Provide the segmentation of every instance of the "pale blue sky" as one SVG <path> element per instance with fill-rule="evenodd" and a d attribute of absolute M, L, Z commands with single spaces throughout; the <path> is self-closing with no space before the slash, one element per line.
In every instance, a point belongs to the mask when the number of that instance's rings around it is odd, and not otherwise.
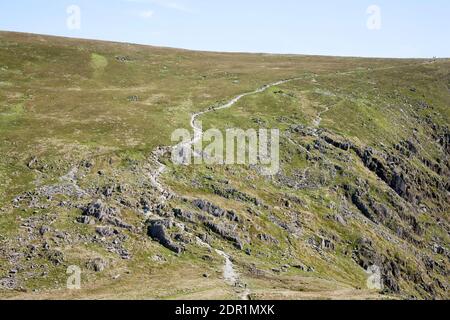
<path fill-rule="evenodd" d="M 291 0 L 72 0 L 1 0 L 0 5 L 0 30 L 18 31 L 84 38 L 109 40 L 203 50 L 314 54 L 354 56 L 406 57 L 450 57 L 450 0 L 317 0 L 313 1 Z M 71 30 L 66 26 L 68 5 L 78 5 L 81 11 L 81 30 Z M 381 10 L 381 30 L 369 30 L 367 8 L 376 4 Z"/>

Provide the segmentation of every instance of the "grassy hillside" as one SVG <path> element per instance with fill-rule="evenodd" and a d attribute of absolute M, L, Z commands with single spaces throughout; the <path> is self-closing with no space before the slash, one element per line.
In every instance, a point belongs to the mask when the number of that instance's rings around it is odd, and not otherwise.
<path fill-rule="evenodd" d="M 0 296 L 8 298 L 102 298 L 175 299 L 179 298 L 232 299 L 246 298 L 335 299 L 448 298 L 450 178 L 450 60 L 409 60 L 344 58 L 284 55 L 214 53 L 0 32 Z M 231 108 L 201 115 L 204 128 L 279 128 L 281 132 L 281 171 L 273 177 L 262 176 L 258 167 L 240 166 L 173 166 L 168 153 L 155 151 L 169 145 L 173 129 L 190 127 L 191 115 L 273 82 L 292 78 L 299 79 L 244 98 Z M 66 290 L 67 267 L 73 265 L 82 268 L 81 290 Z M 383 291 L 367 288 L 367 269 L 374 265 L 381 269 Z M 224 258 L 215 249 L 228 254 L 238 275 L 238 287 L 223 277 Z M 156 222 L 162 225 L 165 240 L 155 241 L 151 231 Z M 168 167 L 161 177 L 154 179 L 160 161 Z M 212 207 L 227 214 L 216 215 Z"/>

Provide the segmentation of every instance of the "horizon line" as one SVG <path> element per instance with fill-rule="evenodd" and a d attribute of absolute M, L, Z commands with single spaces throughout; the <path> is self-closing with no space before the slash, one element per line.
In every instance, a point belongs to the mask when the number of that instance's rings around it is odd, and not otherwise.
<path fill-rule="evenodd" d="M 72 36 L 61 35 L 42 33 L 27 32 L 11 30 L 5 30 L 1 29 L 0 33 L 13 33 L 25 35 L 52 37 L 71 40 L 90 41 L 109 43 L 128 45 L 140 46 L 157 48 L 178 50 L 194 52 L 198 52 L 218 54 L 243 54 L 285 56 L 294 56 L 317 57 L 342 58 L 376 59 L 401 60 L 445 60 L 450 59 L 450 57 L 399 57 L 377 56 L 367 56 L 345 55 L 322 54 L 306 53 L 290 53 L 272 52 L 250 51 L 229 51 L 225 50 L 221 51 L 217 50 L 212 50 L 198 49 L 179 47 L 173 47 L 169 45 L 154 45 L 146 43 L 129 42 L 125 41 L 107 39 L 93 38 L 87 38 Z"/>

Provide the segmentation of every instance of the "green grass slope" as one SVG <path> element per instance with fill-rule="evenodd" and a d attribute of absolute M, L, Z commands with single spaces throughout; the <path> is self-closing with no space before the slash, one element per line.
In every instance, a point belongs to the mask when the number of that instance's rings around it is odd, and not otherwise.
<path fill-rule="evenodd" d="M 165 299 L 389 299 L 393 298 L 448 299 L 450 171 L 450 61 L 342 58 L 332 57 L 200 52 L 125 44 L 0 32 L 0 297 L 18 299 L 86 298 Z M 258 166 L 173 165 L 167 153 L 154 154 L 158 147 L 170 146 L 172 130 L 189 127 L 191 115 L 277 80 L 302 78 L 244 98 L 233 107 L 201 116 L 204 128 L 278 128 L 281 132 L 281 172 L 271 177 L 261 176 Z M 67 267 L 74 265 L 82 269 L 81 290 L 66 289 Z M 215 249 L 228 253 L 238 277 L 238 287 L 223 278 L 224 259 Z M 380 268 L 383 290 L 367 288 L 368 269 L 375 265 Z M 148 234 L 156 220 L 161 223 L 167 243 L 154 241 Z M 168 167 L 159 179 L 163 193 L 152 178 L 160 160 Z M 198 205 L 207 203 L 227 214 L 219 215 Z"/>

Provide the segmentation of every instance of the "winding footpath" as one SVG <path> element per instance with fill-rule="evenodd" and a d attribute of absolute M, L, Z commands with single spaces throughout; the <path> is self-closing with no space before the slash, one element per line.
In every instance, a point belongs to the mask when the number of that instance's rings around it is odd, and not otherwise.
<path fill-rule="evenodd" d="M 243 98 L 252 95 L 264 92 L 273 87 L 293 81 L 303 79 L 306 76 L 281 80 L 263 86 L 251 92 L 244 93 L 237 96 L 220 106 L 216 107 L 211 107 L 206 110 L 192 114 L 190 125 L 194 132 L 194 136 L 190 142 L 182 147 L 191 147 L 202 139 L 203 135 L 203 129 L 196 123 L 199 117 L 208 113 L 230 108 L 233 106 Z M 165 172 L 167 168 L 159 159 L 162 156 L 169 151 L 174 151 L 175 149 L 180 147 L 180 145 L 175 145 L 170 147 L 158 148 L 151 154 L 151 161 L 156 164 L 157 169 L 151 169 L 150 165 L 147 168 L 150 181 L 153 187 L 161 194 L 160 199 L 162 204 L 173 196 L 170 190 L 164 187 L 160 180 L 161 175 Z M 223 268 L 223 278 L 227 284 L 236 288 L 242 285 L 239 275 L 236 271 L 230 256 L 222 250 L 214 249 L 208 244 L 197 238 L 198 244 L 213 250 L 225 260 Z M 249 300 L 251 292 L 245 285 L 245 290 L 239 294 L 242 300 Z"/>
<path fill-rule="evenodd" d="M 197 121 L 199 117 L 208 113 L 224 109 L 230 108 L 243 98 L 252 95 L 264 92 L 270 88 L 290 82 L 309 78 L 312 76 L 305 73 L 305 75 L 298 77 L 281 80 L 265 85 L 251 92 L 244 93 L 237 96 L 222 105 L 217 107 L 212 106 L 205 110 L 193 114 L 191 117 L 190 125 L 194 132 L 194 138 L 185 146 L 190 147 L 200 141 L 203 136 L 202 128 L 198 126 Z M 170 147 L 158 148 L 152 153 L 152 159 L 157 165 L 159 167 L 150 174 L 152 183 L 157 189 L 166 192 L 169 191 L 165 189 L 159 181 L 160 176 L 166 169 L 165 165 L 159 161 L 159 157 L 169 150 L 172 151 L 181 145 L 175 145 Z M 373 68 L 368 70 L 356 69 L 343 72 L 333 73 L 331 74 L 348 75 L 364 71 L 378 71 L 394 69 L 402 67 L 413 66 L 418 65 L 414 63 L 409 65 L 393 66 L 387 67 Z M 320 113 L 313 123 L 315 127 L 320 126 L 322 119 L 322 115 L 330 110 L 328 108 Z M 421 64 L 427 64 L 430 62 L 425 62 Z"/>
<path fill-rule="evenodd" d="M 300 77 L 287 79 L 274 82 L 263 86 L 251 92 L 244 93 L 237 96 L 222 105 L 216 107 L 212 106 L 206 110 L 200 112 L 194 113 L 191 117 L 190 125 L 194 132 L 194 136 L 187 146 L 192 146 L 203 138 L 203 133 L 202 129 L 197 122 L 201 116 L 216 111 L 233 107 L 238 102 L 245 97 L 264 92 L 272 87 L 298 80 L 307 79 L 310 75 L 304 75 Z M 159 147 L 154 150 L 149 157 L 149 161 L 144 168 L 152 186 L 160 193 L 160 200 L 163 203 L 175 195 L 161 182 L 161 176 L 168 168 L 159 160 L 177 146 L 170 146 L 168 147 Z M 204 246 L 214 251 L 224 259 L 223 272 L 223 278 L 226 284 L 230 286 L 235 286 L 241 283 L 240 276 L 235 267 L 229 254 L 219 249 L 214 249 L 209 245 L 198 239 L 200 245 Z M 60 177 L 60 184 L 54 185 L 46 185 L 42 188 L 55 188 L 51 191 L 57 194 L 64 194 L 65 190 L 61 191 L 60 187 L 67 186 L 72 189 L 81 197 L 88 194 L 79 186 L 77 178 L 77 167 L 73 167 L 66 175 Z M 314 127 L 320 127 L 323 115 L 330 110 L 328 107 L 317 115 L 317 117 L 313 123 Z M 239 292 L 239 296 L 244 300 L 248 300 L 251 294 L 251 290 L 247 288 Z M 406 67 L 406 65 L 372 69 L 368 71 L 395 69 L 401 67 Z M 351 71 L 338 73 L 341 75 L 346 75 L 363 71 L 361 70 L 355 70 Z M 39 88 L 43 89 L 54 90 L 51 88 Z M 374 224 L 374 229 L 378 226 Z M 385 231 L 380 230 L 381 234 Z M 289 141 L 295 144 L 291 139 Z"/>
<path fill-rule="evenodd" d="M 282 80 L 265 85 L 251 92 L 244 93 L 239 95 L 222 105 L 217 107 L 211 107 L 206 110 L 192 114 L 190 125 L 194 131 L 194 135 L 193 139 L 189 142 L 188 147 L 193 145 L 202 139 L 203 133 L 202 128 L 196 124 L 199 117 L 208 113 L 230 108 L 238 102 L 243 98 L 252 95 L 264 92 L 269 89 L 275 86 L 281 85 L 293 81 L 302 79 L 305 77 L 298 77 Z"/>
<path fill-rule="evenodd" d="M 212 106 L 205 110 L 193 114 L 191 117 L 190 125 L 194 133 L 194 135 L 191 141 L 181 147 L 191 147 L 202 139 L 203 135 L 203 129 L 197 124 L 197 120 L 199 117 L 208 113 L 230 108 L 233 106 L 243 98 L 252 95 L 264 92 L 275 86 L 302 79 L 308 76 L 303 76 L 299 77 L 281 80 L 265 85 L 253 91 L 241 94 L 237 96 L 220 106 L 216 107 Z M 156 188 L 162 195 L 161 199 L 164 203 L 170 195 L 170 191 L 163 187 L 163 186 L 160 182 L 160 177 L 166 170 L 166 166 L 158 159 L 168 151 L 172 152 L 176 149 L 180 148 L 179 144 L 169 147 L 158 148 L 152 153 L 151 160 L 156 164 L 157 168 L 152 170 L 149 167 L 149 176 L 152 186 Z"/>
<path fill-rule="evenodd" d="M 273 87 L 294 81 L 308 78 L 311 75 L 302 75 L 304 76 L 281 80 L 265 85 L 253 91 L 241 94 L 235 97 L 224 104 L 217 107 L 212 106 L 205 110 L 193 114 L 191 117 L 190 125 L 194 132 L 194 135 L 191 141 L 181 147 L 191 147 L 202 139 L 203 135 L 203 131 L 197 122 L 198 118 L 208 113 L 230 108 L 245 97 L 264 92 Z M 174 196 L 160 181 L 160 177 L 167 169 L 165 165 L 159 160 L 161 156 L 180 147 L 180 144 L 169 147 L 157 148 L 152 154 L 151 161 L 157 165 L 156 169 L 148 167 L 149 176 L 151 183 L 161 194 L 161 200 L 163 203 Z M 235 286 L 241 283 L 239 275 L 236 271 L 229 255 L 222 250 L 214 249 L 220 256 L 224 258 L 225 262 L 223 269 L 223 277 L 226 283 L 231 286 Z M 322 115 L 331 110 L 327 107 L 326 109 L 319 113 L 313 124 L 316 128 L 320 126 L 322 119 Z M 248 300 L 251 293 L 250 289 L 246 288 L 241 294 L 242 300 Z M 397 66 L 378 68 L 371 69 L 370 71 L 385 70 L 397 68 Z M 351 74 L 362 71 L 358 69 L 345 72 L 341 72 L 338 74 L 345 75 Z M 205 243 L 199 239 L 197 239 L 200 245 L 207 247 L 212 249 L 210 245 Z"/>

